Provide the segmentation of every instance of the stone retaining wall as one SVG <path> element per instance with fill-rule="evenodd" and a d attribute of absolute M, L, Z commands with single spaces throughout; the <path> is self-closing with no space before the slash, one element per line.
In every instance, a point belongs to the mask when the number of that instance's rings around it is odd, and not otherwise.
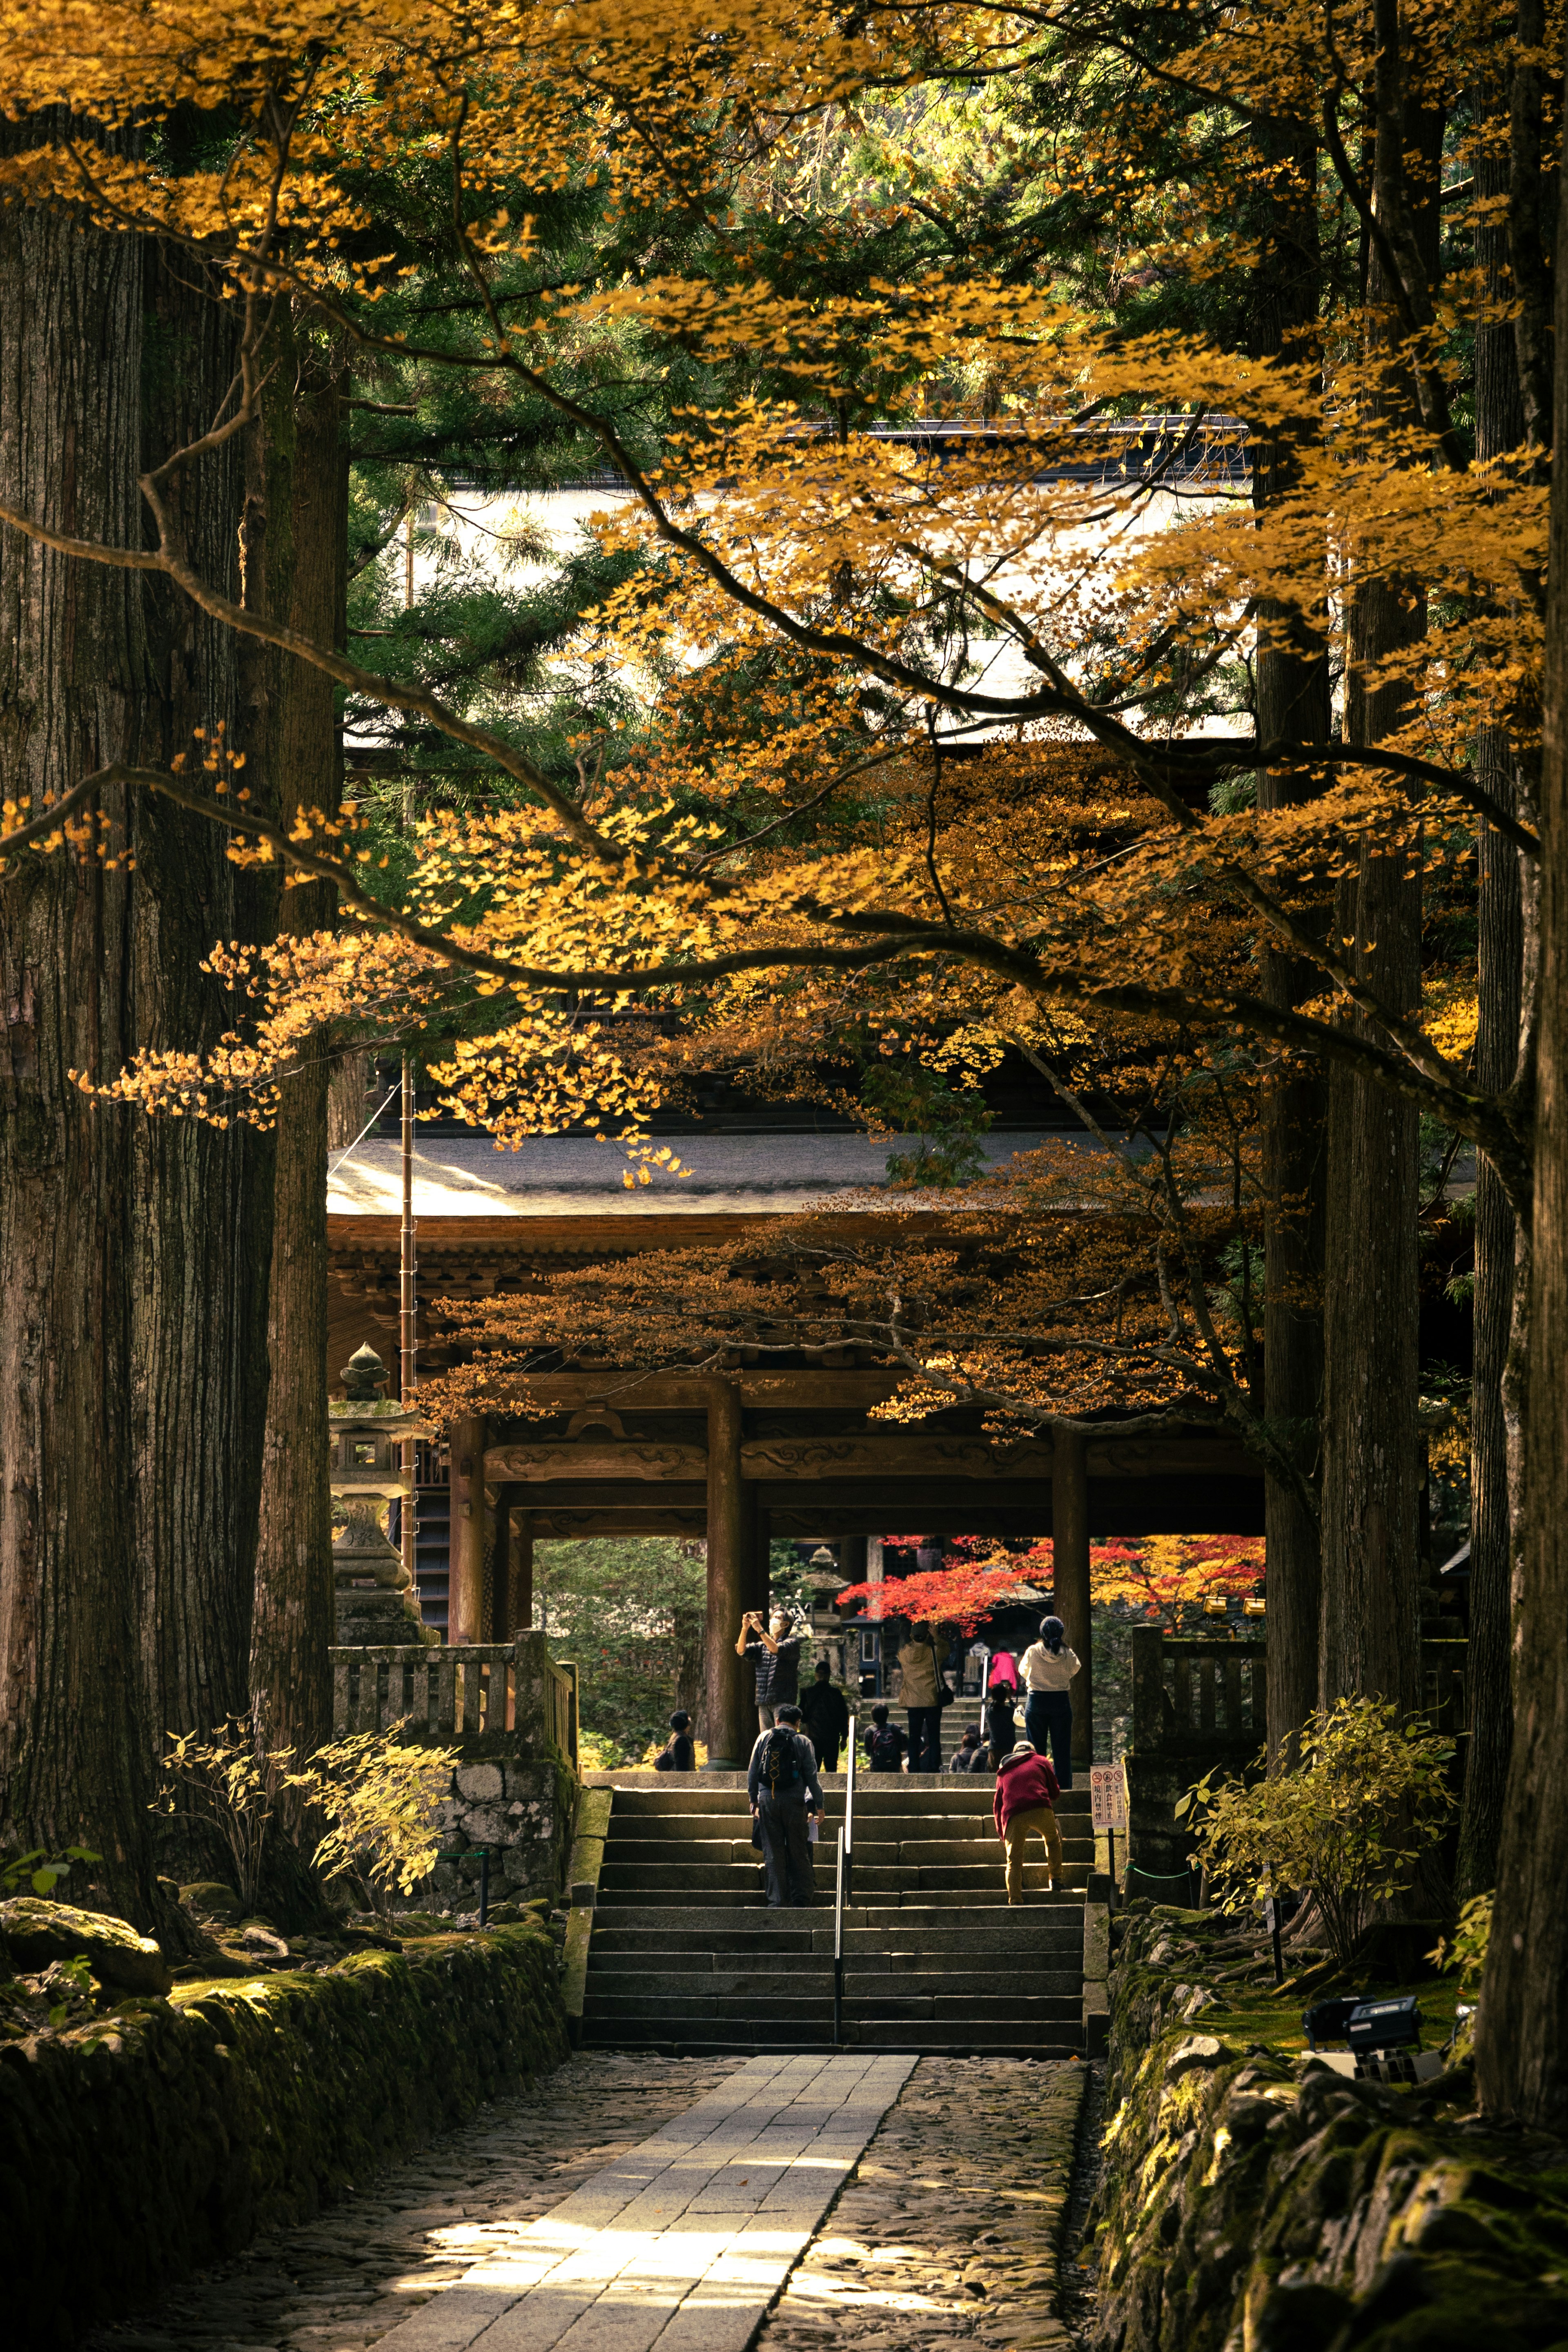
<path fill-rule="evenodd" d="M 548 1756 L 512 1757 L 499 1749 L 478 1759 L 466 1751 L 455 1772 L 453 1792 L 438 1811 L 445 1855 L 434 1866 L 429 1883 L 433 1900 L 444 1909 L 477 1906 L 480 1864 L 467 1857 L 480 1847 L 490 1850 L 490 1900 L 558 1897 L 570 1839 L 577 1783 L 563 1763 Z"/>
<path fill-rule="evenodd" d="M 180 1987 L 170 1999 L 131 2000 L 77 2031 L 0 2044 L 0 2212 L 5 2217 L 3 2302 L 6 2339 L 29 2352 L 72 2346 L 88 2326 L 130 2310 L 174 2280 L 238 2250 L 259 2230 L 305 2220 L 398 2157 L 563 2059 L 566 2044 L 552 1942 L 535 1927 L 517 1926 L 478 1936 L 428 1937 L 398 1953 L 363 1952 L 326 1970 Z"/>
<path fill-rule="evenodd" d="M 1244 2050 L 1194 2027 L 1204 1984 L 1191 1955 L 1212 1915 L 1162 1912 L 1131 1923 L 1112 1976 L 1110 2063 L 1102 2179 L 1092 2219 L 1101 2297 L 1093 2352 L 1461 2352 L 1482 2342 L 1489 2352 L 1542 2352 L 1568 2339 L 1568 2148 L 1489 2125 L 1474 2109 L 1473 2071 L 1465 2063 L 1426 2085 L 1381 2087 L 1254 2043 Z M 1180 1969 L 1155 1965 L 1154 1953 L 1180 1940 Z"/>

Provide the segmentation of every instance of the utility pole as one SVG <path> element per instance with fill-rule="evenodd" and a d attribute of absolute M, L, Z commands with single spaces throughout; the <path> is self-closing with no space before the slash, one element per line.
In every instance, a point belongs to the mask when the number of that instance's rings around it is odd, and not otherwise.
<path fill-rule="evenodd" d="M 405 1049 L 402 1055 L 401 1088 L 400 1365 L 400 1400 L 405 1412 L 413 1408 L 417 1385 L 416 1348 L 416 1248 L 413 1210 L 413 1157 L 415 1095 L 413 1058 Z M 409 1486 L 400 1514 L 400 1545 L 403 1566 L 417 1603 L 417 1506 L 416 1440 L 403 1440 L 401 1465 Z M 414 604 L 415 509 L 411 505 L 406 520 L 405 593 L 405 610 Z M 405 782 L 403 793 L 402 829 L 407 834 L 413 812 L 413 788 Z"/>
<path fill-rule="evenodd" d="M 413 1056 L 405 1051 L 402 1059 L 401 1115 L 402 1203 L 400 1234 L 400 1400 L 405 1412 L 413 1407 L 417 1383 L 416 1354 L 416 1229 L 413 1214 L 413 1152 L 415 1094 Z M 410 1487 L 403 1501 L 400 1517 L 401 1554 L 409 1586 L 417 1600 L 417 1561 L 416 1442 L 411 1437 L 403 1440 L 401 1465 Z"/>

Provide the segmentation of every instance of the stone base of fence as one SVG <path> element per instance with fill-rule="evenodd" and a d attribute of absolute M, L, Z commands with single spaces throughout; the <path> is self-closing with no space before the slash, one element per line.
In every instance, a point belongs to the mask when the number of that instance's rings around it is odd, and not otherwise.
<path fill-rule="evenodd" d="M 457 1748 L 459 1757 L 450 1798 L 442 1811 L 442 1855 L 420 1899 L 456 1912 L 477 1910 L 487 1855 L 491 1902 L 559 1895 L 571 1837 L 577 1784 L 577 1700 L 575 1671 L 551 1659 L 543 1634 L 529 1633 L 510 1643 L 415 1649 L 380 1645 L 333 1649 L 334 1733 L 395 1732 L 411 1743 Z"/>

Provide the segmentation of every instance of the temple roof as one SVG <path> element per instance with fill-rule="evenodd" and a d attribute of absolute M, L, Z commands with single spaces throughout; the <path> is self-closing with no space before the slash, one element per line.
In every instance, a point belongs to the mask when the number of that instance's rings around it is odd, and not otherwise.
<path fill-rule="evenodd" d="M 626 1155 L 614 1141 L 574 1136 L 531 1139 L 519 1150 L 500 1150 L 486 1137 L 421 1134 L 415 1147 L 414 1210 L 416 1218 L 619 1216 L 796 1212 L 842 1194 L 885 1187 L 889 1150 L 911 1147 L 916 1139 L 876 1139 L 854 1132 L 700 1133 L 673 1138 L 670 1148 L 692 1172 L 678 1179 L 657 1168 L 651 1183 L 626 1188 Z M 331 1158 L 327 1210 L 333 1216 L 396 1216 L 401 1209 L 401 1155 L 396 1141 L 374 1136 Z M 986 1166 L 1000 1169 L 1017 1153 L 1062 1138 L 1040 1131 L 982 1138 Z"/>

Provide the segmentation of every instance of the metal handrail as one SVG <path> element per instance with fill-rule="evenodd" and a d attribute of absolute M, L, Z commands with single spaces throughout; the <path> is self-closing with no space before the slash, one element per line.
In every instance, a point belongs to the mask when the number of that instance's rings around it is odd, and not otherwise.
<path fill-rule="evenodd" d="M 852 1896 L 853 1849 L 853 1819 L 858 1722 L 853 1709 L 849 1713 L 846 1782 L 845 1813 L 837 1843 L 836 1875 L 834 1962 L 834 2046 L 843 2047 L 844 1951 L 843 1947 L 843 1922 L 845 1905 Z"/>

